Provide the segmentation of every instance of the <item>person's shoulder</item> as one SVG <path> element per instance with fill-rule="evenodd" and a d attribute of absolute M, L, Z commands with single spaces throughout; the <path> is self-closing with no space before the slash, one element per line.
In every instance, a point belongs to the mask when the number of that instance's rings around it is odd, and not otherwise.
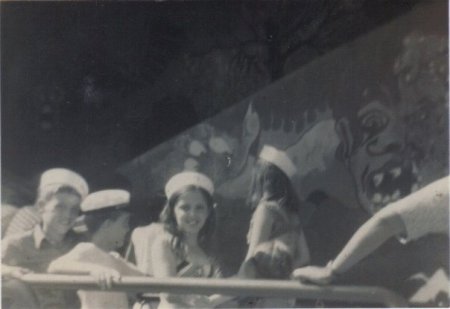
<path fill-rule="evenodd" d="M 3 239 L 1 244 L 2 252 L 2 257 L 5 258 L 11 255 L 17 256 L 18 255 L 22 255 L 35 247 L 34 239 L 33 234 L 33 229 L 28 231 L 23 231 L 19 233 L 8 236 Z"/>
<path fill-rule="evenodd" d="M 135 228 L 132 233 L 131 237 L 134 241 L 136 239 L 140 239 L 143 237 L 147 238 L 148 237 L 153 237 L 164 232 L 164 227 L 162 223 L 151 223 L 148 225 L 144 226 Z"/>
<path fill-rule="evenodd" d="M 34 231 L 34 229 L 30 229 L 32 230 L 23 231 L 10 235 L 6 236 L 2 241 L 3 244 L 16 244 L 18 245 L 26 243 L 31 240 L 32 240 Z"/>
<path fill-rule="evenodd" d="M 73 249 L 75 251 L 87 251 L 91 250 L 98 249 L 92 242 L 81 242 L 77 244 L 76 244 Z"/>
<path fill-rule="evenodd" d="M 280 216 L 286 216 L 285 211 L 279 204 L 279 203 L 272 201 L 261 201 L 258 205 L 255 211 L 255 215 L 273 218 Z"/>
<path fill-rule="evenodd" d="M 21 207 L 16 211 L 14 216 L 13 219 L 17 221 L 23 221 L 27 220 L 29 221 L 34 219 L 39 220 L 40 220 L 40 216 L 38 208 L 36 205 L 26 205 Z"/>
<path fill-rule="evenodd" d="M 168 251 L 172 252 L 172 241 L 174 236 L 168 231 L 164 230 L 162 231 L 156 235 L 151 246 L 151 251 L 157 250 L 158 252 L 158 250 L 166 252 Z"/>
<path fill-rule="evenodd" d="M 155 235 L 154 236 L 154 243 L 158 243 L 164 245 L 170 245 L 171 242 L 173 238 L 173 235 L 168 231 L 164 229 L 160 231 Z"/>
<path fill-rule="evenodd" d="M 258 205 L 258 207 L 264 209 L 277 212 L 281 210 L 282 208 L 279 203 L 275 201 L 271 201 L 263 200 Z"/>
<path fill-rule="evenodd" d="M 66 258 L 69 258 L 75 260 L 85 260 L 98 259 L 107 253 L 101 249 L 94 244 L 90 242 L 81 242 L 74 246 L 75 247 L 66 254 Z"/>

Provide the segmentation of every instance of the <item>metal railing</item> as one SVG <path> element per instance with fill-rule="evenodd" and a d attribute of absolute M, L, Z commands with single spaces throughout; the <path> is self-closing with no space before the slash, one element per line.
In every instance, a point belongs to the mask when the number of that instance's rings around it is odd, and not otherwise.
<path fill-rule="evenodd" d="M 369 304 L 382 304 L 388 307 L 407 307 L 408 305 L 404 298 L 393 292 L 384 288 L 368 286 L 364 287 L 352 286 L 329 286 L 321 287 L 313 285 L 306 285 L 296 281 L 276 280 L 249 280 L 227 279 L 180 278 L 122 277 L 120 281 L 114 282 L 111 291 L 158 293 L 197 294 L 219 294 L 233 296 L 285 297 L 289 297 L 306 300 L 311 300 L 351 302 Z M 23 281 L 36 287 L 42 287 L 60 289 L 73 289 L 98 290 L 99 288 L 94 278 L 87 276 L 38 274 L 27 274 L 22 277 Z"/>

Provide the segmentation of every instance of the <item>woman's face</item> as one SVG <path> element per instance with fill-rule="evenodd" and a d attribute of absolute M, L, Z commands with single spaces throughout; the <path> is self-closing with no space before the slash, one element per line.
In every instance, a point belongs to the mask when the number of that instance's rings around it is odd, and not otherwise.
<path fill-rule="evenodd" d="M 174 207 L 174 213 L 178 228 L 182 233 L 193 234 L 198 234 L 198 233 L 204 225 L 209 214 L 209 210 L 205 199 L 201 192 L 196 190 L 190 190 L 181 194 L 178 199 Z"/>

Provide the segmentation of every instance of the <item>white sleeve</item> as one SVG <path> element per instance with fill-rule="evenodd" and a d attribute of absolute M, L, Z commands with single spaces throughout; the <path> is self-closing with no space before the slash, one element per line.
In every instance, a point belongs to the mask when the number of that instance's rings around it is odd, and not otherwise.
<path fill-rule="evenodd" d="M 436 181 L 416 192 L 386 207 L 385 211 L 392 211 L 399 215 L 405 226 L 406 234 L 400 237 L 400 242 L 405 243 L 417 239 L 431 233 L 448 233 L 449 229 L 449 200 L 448 177 Z"/>

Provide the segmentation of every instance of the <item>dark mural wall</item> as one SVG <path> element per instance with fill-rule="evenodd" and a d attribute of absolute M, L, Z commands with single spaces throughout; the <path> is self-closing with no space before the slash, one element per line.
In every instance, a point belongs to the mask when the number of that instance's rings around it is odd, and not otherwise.
<path fill-rule="evenodd" d="M 32 192 L 33 180 L 44 169 L 57 165 L 72 167 L 85 175 L 94 188 L 105 184 L 116 167 L 181 131 L 239 101 L 279 78 L 332 49 L 409 10 L 419 1 L 413 0 L 398 2 L 383 0 L 340 1 L 318 0 L 314 1 L 262 1 L 88 2 L 2 2 L 1 18 L 2 52 L 2 147 L 3 187 L 9 187 L 19 179 L 12 191 L 20 191 L 16 187 L 27 186 Z M 16 199 L 2 195 L 3 201 L 18 203 Z"/>
<path fill-rule="evenodd" d="M 217 185 L 219 236 L 219 255 L 232 272 L 243 257 L 250 213 L 245 201 L 252 166 L 259 151 L 264 144 L 270 144 L 286 150 L 297 166 L 299 172 L 294 181 L 297 192 L 307 205 L 304 215 L 306 221 L 308 240 L 316 263 L 324 262 L 332 257 L 361 222 L 387 204 L 409 194 L 430 182 L 448 174 L 448 44 L 446 4 L 441 2 L 418 7 L 395 21 L 316 60 L 274 83 L 230 108 L 163 143 L 124 165 L 118 170 L 132 180 L 136 200 L 143 216 L 155 219 L 162 206 L 161 196 L 164 184 L 170 176 L 184 169 L 201 171 L 209 175 Z M 434 262 L 448 270 L 448 241 L 435 241 L 434 253 L 440 252 L 437 262 L 435 254 L 429 254 L 429 243 L 418 243 L 400 248 L 392 243 L 380 252 L 385 256 L 377 262 L 391 272 L 376 273 L 377 267 L 361 268 L 365 276 L 353 274 L 359 281 L 372 284 L 379 283 L 399 290 L 406 275 L 413 271 L 414 262 L 394 271 L 410 252 L 422 252 L 423 262 L 433 256 Z"/>

